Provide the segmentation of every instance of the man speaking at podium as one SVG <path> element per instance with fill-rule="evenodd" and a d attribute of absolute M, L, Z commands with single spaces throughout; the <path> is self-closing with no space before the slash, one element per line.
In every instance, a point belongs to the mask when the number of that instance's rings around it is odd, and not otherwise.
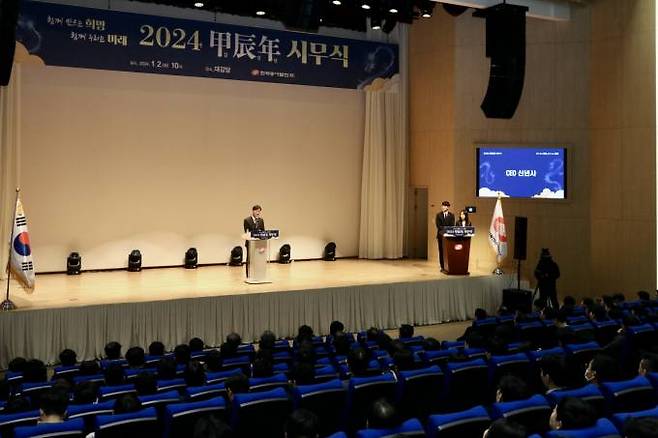
<path fill-rule="evenodd" d="M 443 273 L 444 269 L 443 248 L 442 236 L 442 232 L 444 227 L 451 226 L 455 226 L 455 218 L 454 214 L 449 211 L 450 205 L 449 201 L 443 201 L 441 205 L 441 211 L 436 215 L 435 222 L 437 229 L 437 234 L 440 268 Z"/>
<path fill-rule="evenodd" d="M 254 205 L 252 208 L 252 214 L 243 220 L 244 233 L 250 233 L 253 231 L 264 231 L 265 229 L 264 221 L 261 217 L 262 209 L 260 205 Z M 247 240 L 245 243 L 246 248 L 247 260 L 246 266 L 247 278 L 249 275 L 249 243 Z"/>

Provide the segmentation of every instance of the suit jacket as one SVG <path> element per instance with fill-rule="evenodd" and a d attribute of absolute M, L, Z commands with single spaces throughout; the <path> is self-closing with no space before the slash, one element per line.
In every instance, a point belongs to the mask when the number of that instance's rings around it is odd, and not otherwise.
<path fill-rule="evenodd" d="M 244 231 L 247 232 L 255 231 L 260 230 L 265 230 L 264 220 L 262 218 L 258 218 L 255 223 L 253 216 L 248 216 L 250 217 L 245 218 L 243 223 Z"/>
<path fill-rule="evenodd" d="M 455 217 L 453 213 L 449 212 L 447 213 L 447 217 L 444 217 L 443 211 L 440 211 L 437 215 L 435 220 L 437 228 L 437 238 L 440 238 L 442 228 L 448 226 L 455 226 Z"/>

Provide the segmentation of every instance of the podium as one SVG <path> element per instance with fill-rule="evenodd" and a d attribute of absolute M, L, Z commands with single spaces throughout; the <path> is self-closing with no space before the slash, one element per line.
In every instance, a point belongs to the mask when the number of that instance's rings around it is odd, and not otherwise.
<path fill-rule="evenodd" d="M 471 237 L 475 236 L 475 231 L 474 227 L 462 227 L 455 226 L 451 227 L 444 227 L 442 231 L 444 268 L 447 275 L 469 275 L 468 268 L 469 264 L 470 246 Z"/>
<path fill-rule="evenodd" d="M 279 237 L 279 230 L 259 230 L 257 231 L 252 231 L 248 243 L 248 275 L 244 282 L 251 284 L 255 284 L 270 283 L 267 270 L 267 266 L 269 255 L 269 243 L 270 239 L 275 239 Z"/>

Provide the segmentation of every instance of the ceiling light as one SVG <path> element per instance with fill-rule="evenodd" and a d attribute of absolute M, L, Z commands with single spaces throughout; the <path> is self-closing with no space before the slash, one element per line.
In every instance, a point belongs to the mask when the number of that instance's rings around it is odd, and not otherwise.
<path fill-rule="evenodd" d="M 331 2 L 335 5 L 339 6 L 343 3 L 339 0 L 334 0 Z"/>
<path fill-rule="evenodd" d="M 427 12 L 424 12 L 422 15 L 423 18 L 431 18 L 431 14 Z"/>
<path fill-rule="evenodd" d="M 362 9 L 369 10 L 371 8 L 369 4 L 368 3 L 364 3 L 361 5 Z"/>
<path fill-rule="evenodd" d="M 266 15 L 266 12 L 263 10 L 259 10 L 255 12 L 257 16 L 262 16 Z"/>
<path fill-rule="evenodd" d="M 396 8 L 393 8 L 389 9 L 389 11 L 391 14 L 395 14 L 399 12 L 398 11 Z"/>
<path fill-rule="evenodd" d="M 202 8 L 204 7 L 204 3 L 202 2 L 196 2 L 195 1 L 194 6 L 198 8 Z"/>

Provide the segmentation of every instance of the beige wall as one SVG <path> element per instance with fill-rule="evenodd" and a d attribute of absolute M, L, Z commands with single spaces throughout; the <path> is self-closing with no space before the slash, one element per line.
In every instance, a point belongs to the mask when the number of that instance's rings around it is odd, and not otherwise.
<path fill-rule="evenodd" d="M 591 221 L 592 291 L 620 291 L 633 293 L 640 289 L 654 290 L 656 279 L 656 238 L 655 79 L 655 0 L 597 0 L 592 6 L 591 140 L 592 144 L 590 157 L 592 173 Z"/>
<path fill-rule="evenodd" d="M 142 250 L 145 266 L 180 265 L 186 248 L 197 246 L 201 263 L 227 262 L 231 247 L 242 244 L 242 219 L 251 213 L 251 204 L 261 203 L 267 227 L 280 229 L 282 238 L 271 246 L 273 255 L 283 243 L 291 243 L 293 258 L 319 258 L 327 241 L 336 241 L 340 257 L 357 255 L 363 129 L 363 95 L 359 91 L 223 80 L 47 67 L 25 65 L 22 70 L 21 178 L 23 199 L 29 216 L 35 263 L 40 272 L 65 270 L 66 255 L 73 250 L 82 253 L 84 269 L 125 267 L 128 252 L 134 248 Z"/>

